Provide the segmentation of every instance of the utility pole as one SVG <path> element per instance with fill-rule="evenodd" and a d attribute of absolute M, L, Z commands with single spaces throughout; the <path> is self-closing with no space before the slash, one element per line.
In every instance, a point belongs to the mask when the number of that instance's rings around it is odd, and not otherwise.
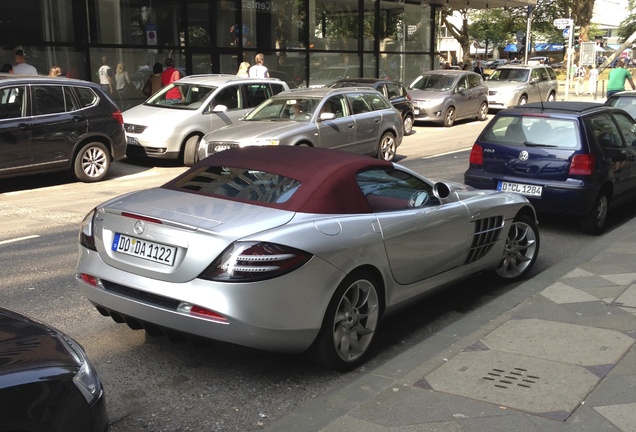
<path fill-rule="evenodd" d="M 527 22 L 526 37 L 524 53 L 524 64 L 528 64 L 528 52 L 531 48 L 531 40 L 532 42 L 531 33 L 531 17 L 534 7 L 535 6 L 527 6 Z"/>
<path fill-rule="evenodd" d="M 614 53 L 609 56 L 598 68 L 600 73 L 615 59 L 624 51 L 624 49 L 631 45 L 636 39 L 636 31 L 631 36 L 624 41 L 618 49 L 614 51 Z"/>

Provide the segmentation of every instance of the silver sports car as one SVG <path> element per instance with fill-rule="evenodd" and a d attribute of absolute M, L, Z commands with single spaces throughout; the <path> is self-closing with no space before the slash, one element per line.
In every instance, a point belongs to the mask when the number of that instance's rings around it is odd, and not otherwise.
<path fill-rule="evenodd" d="M 82 293 L 107 317 L 149 332 L 184 333 L 265 350 L 294 353 L 307 351 L 319 363 L 345 371 L 363 362 L 382 317 L 419 297 L 428 290 L 486 270 L 494 270 L 501 278 L 512 280 L 524 277 L 535 263 L 540 245 L 534 209 L 521 194 L 476 190 L 460 184 L 432 182 L 397 164 L 349 152 L 304 147 L 255 147 L 225 150 L 206 158 L 163 186 L 124 195 L 99 205 L 85 217 L 81 227 L 77 279 Z"/>

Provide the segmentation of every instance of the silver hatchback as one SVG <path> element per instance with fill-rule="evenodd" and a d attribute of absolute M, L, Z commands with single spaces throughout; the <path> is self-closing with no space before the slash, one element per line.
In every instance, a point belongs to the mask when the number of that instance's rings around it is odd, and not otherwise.
<path fill-rule="evenodd" d="M 555 101 L 558 91 L 558 82 L 556 74 L 551 67 L 541 64 L 535 65 L 513 64 L 498 67 L 485 82 L 488 89 L 488 103 L 490 109 L 503 109 L 525 104 L 530 102 L 549 101 Z"/>
<path fill-rule="evenodd" d="M 202 159 L 221 150 L 258 145 L 282 145 L 330 148 L 371 155 L 389 161 L 393 159 L 403 137 L 403 128 L 401 114 L 382 94 L 371 88 L 348 87 L 342 88 L 294 89 L 274 96 L 257 107 L 241 121 L 206 134 L 199 145 L 198 157 Z"/>

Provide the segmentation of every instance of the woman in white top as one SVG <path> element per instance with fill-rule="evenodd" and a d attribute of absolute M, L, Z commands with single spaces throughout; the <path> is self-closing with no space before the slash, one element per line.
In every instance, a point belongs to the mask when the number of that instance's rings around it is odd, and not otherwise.
<path fill-rule="evenodd" d="M 249 77 L 262 78 L 268 78 L 269 76 L 268 70 L 266 66 L 264 66 L 264 56 L 262 53 L 258 53 L 255 57 L 255 64 L 249 68 Z"/>

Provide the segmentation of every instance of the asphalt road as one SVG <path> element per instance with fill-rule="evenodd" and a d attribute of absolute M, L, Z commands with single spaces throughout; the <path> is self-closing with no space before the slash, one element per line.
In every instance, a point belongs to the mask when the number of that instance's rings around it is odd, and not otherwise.
<path fill-rule="evenodd" d="M 165 338 L 152 338 L 102 316 L 79 294 L 74 280 L 78 226 L 84 215 L 94 206 L 110 197 L 138 189 L 159 185 L 186 169 L 171 163 L 143 166 L 117 162 L 108 181 L 96 184 L 77 183 L 64 175 L 49 175 L 0 181 L 0 255 L 2 259 L 0 290 L 2 305 L 42 320 L 69 333 L 82 343 L 96 367 L 105 386 L 112 431 L 256 431 L 291 412 L 302 402 L 337 386 L 341 386 L 399 354 L 412 345 L 433 335 L 471 310 L 514 287 L 484 275 L 473 278 L 436 294 L 384 322 L 379 332 L 373 357 L 361 368 L 345 375 L 316 367 L 306 357 L 270 354 L 221 344 L 201 343 L 174 343 Z M 416 133 L 407 137 L 399 151 L 399 162 L 431 178 L 461 181 L 472 142 L 485 123 L 461 122 L 451 129 L 428 125 L 416 127 Z M 569 221 L 554 218 L 541 221 L 542 251 L 534 271 L 541 272 L 590 240 Z M 636 210 L 627 209 L 611 217 L 614 226 L 636 215 Z"/>

